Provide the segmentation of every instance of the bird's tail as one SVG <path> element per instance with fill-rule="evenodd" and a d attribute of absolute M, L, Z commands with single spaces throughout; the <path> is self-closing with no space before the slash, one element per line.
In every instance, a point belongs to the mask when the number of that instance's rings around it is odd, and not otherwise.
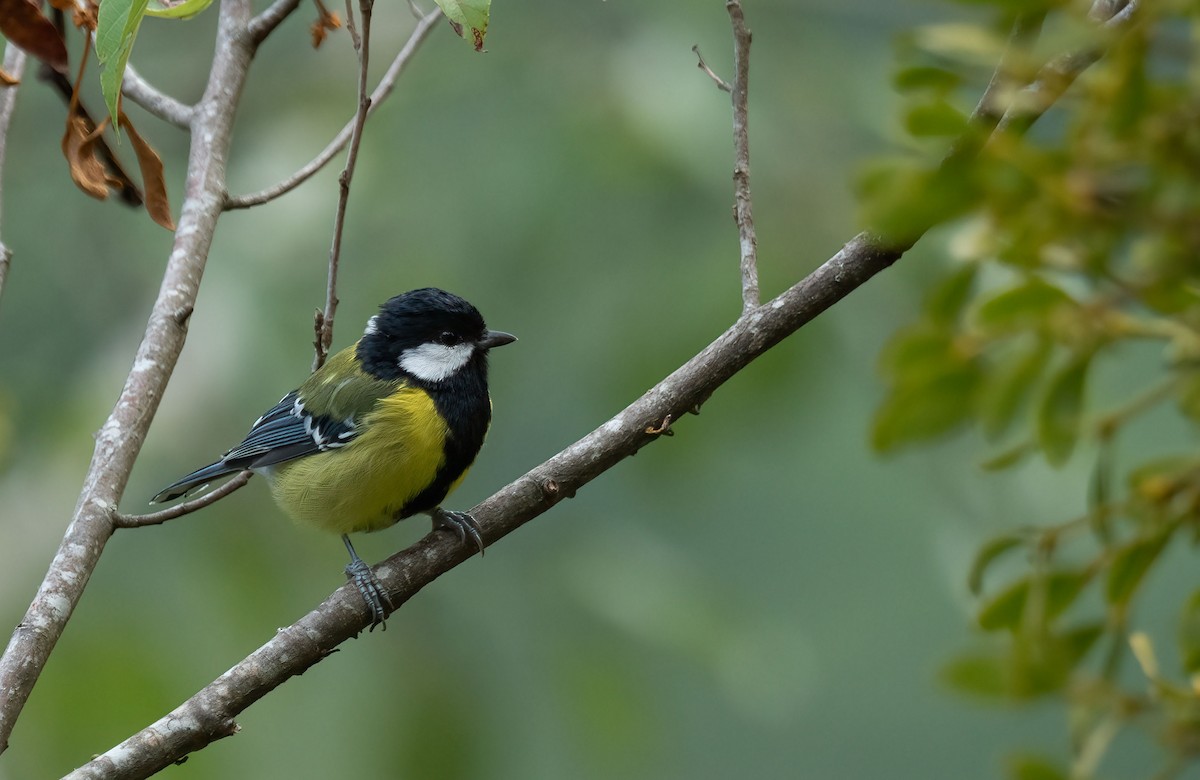
<path fill-rule="evenodd" d="M 151 499 L 150 504 L 169 502 L 187 494 L 195 489 L 203 486 L 215 479 L 241 471 L 242 467 L 232 466 L 223 461 L 217 461 L 187 475 L 163 489 Z"/>

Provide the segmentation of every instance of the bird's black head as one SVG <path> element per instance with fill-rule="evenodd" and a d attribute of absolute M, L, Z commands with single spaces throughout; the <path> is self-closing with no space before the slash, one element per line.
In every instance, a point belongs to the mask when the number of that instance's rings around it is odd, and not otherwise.
<path fill-rule="evenodd" d="M 436 385 L 456 375 L 466 367 L 486 373 L 486 354 L 490 348 L 516 341 L 510 334 L 488 330 L 482 317 L 476 308 L 460 297 L 436 288 L 422 288 L 393 297 L 382 305 L 379 313 L 370 319 L 357 347 L 357 353 L 364 371 L 379 378 L 389 380 L 406 378 L 425 385 Z"/>

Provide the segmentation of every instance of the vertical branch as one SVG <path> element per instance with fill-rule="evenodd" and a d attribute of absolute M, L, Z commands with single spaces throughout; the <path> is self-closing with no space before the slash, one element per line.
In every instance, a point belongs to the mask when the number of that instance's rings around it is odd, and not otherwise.
<path fill-rule="evenodd" d="M 358 104 L 345 167 L 339 176 L 339 197 L 335 217 L 334 232 L 328 265 L 326 302 L 324 310 L 316 315 L 315 322 L 316 337 L 313 370 L 320 368 L 326 360 L 332 343 L 334 319 L 339 300 L 335 291 L 351 182 L 356 165 L 363 132 L 371 104 L 371 99 L 368 89 L 368 74 L 371 20 L 374 0 L 358 0 L 362 29 L 361 34 L 356 30 L 352 11 L 351 0 L 346 0 L 347 12 L 347 26 L 359 59 Z"/>
<path fill-rule="evenodd" d="M 224 199 L 227 161 L 235 111 L 253 54 L 253 42 L 245 31 L 251 16 L 251 0 L 221 0 L 215 53 L 204 94 L 191 116 L 191 139 L 184 199 L 173 245 L 158 294 L 124 386 L 108 418 L 95 436 L 95 447 L 71 521 L 34 599 L 15 629 L 0 661 L 0 753 L 6 748 L 10 734 L 32 690 L 74 610 L 114 529 L 114 514 L 180 352 Z"/>
<path fill-rule="evenodd" d="M 0 173 L 3 169 L 7 148 L 8 132 L 15 106 L 18 84 L 13 84 L 0 89 Z M 26 54 L 10 42 L 6 45 L 3 66 L 4 71 L 19 82 L 22 76 L 26 60 Z M 0 296 L 2 296 L 7 276 L 11 264 L 12 250 L 0 239 Z"/>
<path fill-rule="evenodd" d="M 757 261 L 757 240 L 753 220 L 750 175 L 748 113 L 748 86 L 751 34 L 746 25 L 740 0 L 728 0 L 726 6 L 733 27 L 735 72 L 731 87 L 732 92 L 735 163 L 733 176 L 735 193 L 735 217 L 739 235 L 743 315 L 758 306 L 760 301 Z"/>

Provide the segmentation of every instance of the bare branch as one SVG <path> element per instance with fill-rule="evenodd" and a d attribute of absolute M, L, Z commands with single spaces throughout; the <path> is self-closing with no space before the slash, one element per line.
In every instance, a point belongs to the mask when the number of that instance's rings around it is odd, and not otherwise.
<path fill-rule="evenodd" d="M 757 239 L 753 221 L 750 176 L 748 115 L 748 93 L 749 59 L 752 36 L 746 25 L 740 0 L 728 0 L 726 7 L 733 26 L 735 75 L 732 85 L 733 131 L 735 154 L 734 179 L 735 199 L 735 215 L 739 236 L 743 307 L 743 315 L 758 306 L 760 301 L 757 261 Z"/>
<path fill-rule="evenodd" d="M 313 370 L 317 370 L 324 364 L 332 343 L 334 320 L 338 303 L 336 287 L 350 188 L 371 103 L 367 90 L 373 0 L 359 0 L 359 9 L 362 28 L 361 34 L 357 31 L 353 15 L 352 0 L 346 0 L 347 24 L 359 61 L 359 68 L 357 92 L 358 104 L 345 166 L 338 179 L 339 196 L 335 214 L 335 223 L 328 265 L 325 309 L 316 319 Z"/>
<path fill-rule="evenodd" d="M 256 17 L 251 20 L 247 27 L 247 31 L 250 37 L 252 45 L 255 49 L 293 12 L 298 8 L 300 0 L 276 0 L 271 5 Z"/>
<path fill-rule="evenodd" d="M 266 203 L 291 191 L 322 169 L 327 164 L 344 148 L 351 138 L 356 121 L 352 118 L 325 148 L 311 161 L 286 179 L 261 191 L 245 195 L 228 197 L 225 208 L 232 210 L 246 208 Z M 400 76 L 441 17 L 440 9 L 435 9 L 420 19 L 403 48 L 398 53 L 371 95 L 368 116 L 374 112 L 393 91 Z"/>
<path fill-rule="evenodd" d="M 96 445 L 70 525 L 30 607 L 14 631 L 0 662 L 0 752 L 7 747 L 8 739 L 32 689 L 72 613 L 113 530 L 113 511 L 120 501 L 135 460 L 178 357 L 223 202 L 225 168 L 236 103 L 248 70 L 253 50 L 243 33 L 250 18 L 250 0 L 221 0 L 216 49 L 205 93 L 195 111 L 185 199 L 161 286 L 131 370 L 112 413 L 96 435 Z"/>
<path fill-rule="evenodd" d="M 182 129 L 188 129 L 194 113 L 194 107 L 183 103 L 153 87 L 138 73 L 132 65 L 127 65 L 123 78 L 122 93 L 129 99 L 152 115 L 166 122 Z"/>
<path fill-rule="evenodd" d="M 697 58 L 697 67 L 706 73 L 715 84 L 718 89 L 727 93 L 732 92 L 731 86 L 708 66 L 701 53 L 698 44 L 692 46 L 692 50 Z"/>
<path fill-rule="evenodd" d="M 157 512 L 138 515 L 130 515 L 114 512 L 112 516 L 113 524 L 116 528 L 134 528 L 155 525 L 189 514 L 212 504 L 246 485 L 254 473 L 247 470 L 239 473 L 219 487 L 189 501 L 175 505 Z"/>
<path fill-rule="evenodd" d="M 0 173 L 4 168 L 10 126 L 15 107 L 19 83 L 0 88 Z M 6 44 L 3 65 L 4 71 L 19 82 L 23 75 L 27 57 L 23 50 L 10 42 Z M 2 297 L 12 257 L 12 250 L 0 239 L 0 295 Z"/>

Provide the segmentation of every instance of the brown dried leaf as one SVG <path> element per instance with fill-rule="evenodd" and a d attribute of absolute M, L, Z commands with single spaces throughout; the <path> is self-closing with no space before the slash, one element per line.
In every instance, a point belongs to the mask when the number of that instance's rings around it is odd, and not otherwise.
<path fill-rule="evenodd" d="M 63 153 L 68 163 L 71 177 L 82 191 L 92 197 L 102 200 L 107 199 L 109 186 L 120 186 L 120 182 L 109 176 L 104 165 L 96 154 L 96 144 L 103 130 L 103 125 L 90 131 L 88 123 L 78 115 L 72 114 L 68 116 L 67 127 L 61 143 Z"/>
<path fill-rule="evenodd" d="M 59 72 L 65 72 L 68 66 L 67 51 L 62 37 L 52 22 L 43 15 L 37 4 L 29 0 L 0 0 L 0 31 L 6 39 Z"/>
<path fill-rule="evenodd" d="M 310 27 L 313 48 L 319 48 L 328 35 L 327 31 L 339 29 L 342 25 L 340 18 L 336 12 L 330 12 L 321 5 L 318 1 L 318 18 L 314 21 Z"/>
<path fill-rule="evenodd" d="M 150 144 L 138 133 L 123 110 L 119 115 L 120 126 L 125 129 L 135 150 L 142 176 L 144 192 L 144 203 L 148 214 L 156 224 L 173 231 L 175 227 L 170 208 L 164 176 L 164 168 L 160 157 Z"/>

